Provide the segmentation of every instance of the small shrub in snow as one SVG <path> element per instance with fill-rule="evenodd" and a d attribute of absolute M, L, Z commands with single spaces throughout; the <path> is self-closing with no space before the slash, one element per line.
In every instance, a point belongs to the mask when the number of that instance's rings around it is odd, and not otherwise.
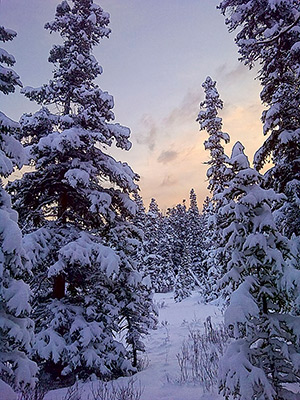
<path fill-rule="evenodd" d="M 160 309 L 167 308 L 168 306 L 164 300 L 160 301 L 155 302 L 155 304 L 159 310 Z"/>
<path fill-rule="evenodd" d="M 63 399 L 64 400 L 80 400 L 82 397 L 82 389 L 79 388 L 78 382 L 75 382 L 77 383 L 70 387 L 69 387 L 67 392 Z"/>
<path fill-rule="evenodd" d="M 228 333 L 223 324 L 214 327 L 211 322 L 211 318 L 209 316 L 204 324 L 204 333 L 202 330 L 190 328 L 188 338 L 183 342 L 180 353 L 177 354 L 177 359 L 180 370 L 180 383 L 199 383 L 203 386 L 205 390 L 209 391 L 213 385 L 217 384 L 219 361 L 223 354 L 229 339 Z"/>
<path fill-rule="evenodd" d="M 146 369 L 149 365 L 150 361 L 148 356 L 146 355 L 144 355 L 138 359 L 138 362 L 136 367 L 137 369 L 137 371 L 142 371 Z"/>
<path fill-rule="evenodd" d="M 142 395 L 143 390 L 140 384 L 141 383 L 137 384 L 135 379 L 130 379 L 128 382 L 120 385 L 107 383 L 98 383 L 98 386 L 92 389 L 92 397 L 88 400 L 140 400 Z M 64 399 L 67 400 L 73 400 L 71 399 Z"/>
<path fill-rule="evenodd" d="M 161 325 L 164 327 L 165 331 L 165 343 L 168 343 L 170 340 L 169 324 L 170 323 L 166 320 L 165 320 L 161 322 Z"/>
<path fill-rule="evenodd" d="M 93 383 L 90 390 L 91 393 L 87 395 L 87 400 L 140 400 L 143 390 L 139 382 L 137 385 L 136 379 L 129 379 L 126 383 L 120 384 L 109 382 L 104 382 L 98 381 L 97 383 Z M 62 400 L 80 400 L 82 397 L 82 390 L 77 383 L 69 388 L 66 394 Z M 40 400 L 40 398 L 36 399 Z"/>
<path fill-rule="evenodd" d="M 39 385 L 38 385 L 33 389 L 28 387 L 20 393 L 18 395 L 17 400 L 43 400 L 46 393 L 47 393 L 48 389 L 46 389 L 46 387 Z"/>

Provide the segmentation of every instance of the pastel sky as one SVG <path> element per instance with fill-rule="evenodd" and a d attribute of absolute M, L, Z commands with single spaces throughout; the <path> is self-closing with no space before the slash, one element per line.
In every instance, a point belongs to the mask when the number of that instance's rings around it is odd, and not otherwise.
<path fill-rule="evenodd" d="M 94 53 L 104 71 L 97 81 L 102 90 L 106 90 L 114 96 L 116 121 L 131 128 L 132 149 L 128 152 L 109 150 L 117 159 L 128 162 L 141 178 L 139 183 L 145 204 L 149 204 L 151 197 L 155 197 L 163 210 L 189 198 L 189 190 L 194 187 L 200 206 L 207 194 L 206 165 L 209 155 L 204 149 L 203 143 L 207 136 L 206 132 L 199 132 L 199 126 L 196 120 L 200 103 L 203 99 L 202 83 L 208 74 L 218 82 L 218 90 L 224 102 L 224 109 L 221 114 L 224 124 L 224 130 L 231 135 L 231 144 L 225 147 L 228 154 L 237 139 L 245 145 L 250 161 L 263 140 L 260 118 L 262 109 L 259 99 L 260 85 L 254 79 L 255 73 L 238 62 L 238 55 L 233 35 L 228 33 L 224 23 L 224 18 L 216 8 L 218 1 L 214 0 L 97 0 L 99 4 L 111 15 L 111 37 L 103 40 Z M 54 18 L 57 0 L 0 0 L 0 24 L 17 31 L 18 37 L 4 47 L 14 55 L 17 61 L 15 69 L 20 76 L 24 86 L 38 86 L 50 79 L 53 66 L 47 60 L 50 47 L 59 41 L 59 37 L 43 29 L 44 24 Z M 18 92 L 13 95 L 1 97 L 1 110 L 16 121 L 25 112 L 37 111 L 38 105 L 26 99 Z"/>

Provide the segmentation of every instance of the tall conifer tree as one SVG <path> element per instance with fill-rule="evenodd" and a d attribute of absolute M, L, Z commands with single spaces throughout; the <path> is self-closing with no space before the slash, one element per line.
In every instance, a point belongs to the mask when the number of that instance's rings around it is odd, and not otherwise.
<path fill-rule="evenodd" d="M 150 275 L 153 287 L 156 292 L 165 292 L 169 291 L 173 288 L 174 280 L 174 274 L 172 268 L 170 240 L 170 233 L 167 228 L 166 221 L 161 212 L 155 199 L 152 198 L 150 203 L 148 212 L 146 216 L 145 233 L 145 268 L 148 274 Z"/>
<path fill-rule="evenodd" d="M 204 143 L 205 149 L 210 151 L 210 160 L 206 163 L 210 166 L 207 172 L 207 176 L 209 181 L 208 189 L 215 195 L 223 191 L 223 184 L 226 179 L 226 167 L 225 162 L 227 157 L 224 152 L 223 143 L 228 143 L 230 139 L 228 134 L 222 131 L 222 119 L 218 115 L 219 111 L 223 109 L 223 101 L 220 99 L 218 91 L 216 87 L 216 82 L 212 80 L 212 78 L 208 76 L 202 85 L 205 93 L 205 100 L 200 103 L 200 111 L 197 120 L 200 125 L 200 130 L 206 130 L 209 136 L 207 140 Z"/>
<path fill-rule="evenodd" d="M 11 383 L 15 386 L 34 385 L 34 376 L 37 371 L 36 365 L 28 358 L 33 340 L 33 322 L 29 317 L 31 307 L 29 302 L 31 293 L 29 287 L 24 281 L 30 275 L 30 264 L 27 259 L 22 245 L 22 235 L 18 225 L 18 215 L 11 207 L 11 201 L 10 197 L 3 187 L 2 179 L 0 179 L 0 386 L 3 385 L 3 380 Z M 25 158 L 24 152 L 22 147 L 15 137 L 20 128 L 18 123 L 13 121 L 0 111 L 0 178 L 6 178 L 13 172 L 15 166 L 19 168 L 23 165 Z M 16 86 L 22 86 L 19 77 L 11 67 L 16 63 L 14 57 L 5 50 L 0 47 L 0 92 L 6 95 L 14 92 Z M 12 40 L 16 36 L 16 32 L 0 26 L 0 41 L 4 42 Z"/>
<path fill-rule="evenodd" d="M 207 299 L 216 298 L 219 294 L 218 280 L 222 275 L 222 269 L 226 264 L 226 260 L 217 253 L 218 245 L 220 241 L 219 220 L 219 210 L 224 200 L 220 194 L 224 190 L 224 185 L 228 178 L 228 169 L 226 165 L 227 157 L 224 150 L 223 143 L 228 143 L 230 139 L 228 134 L 222 131 L 222 119 L 218 115 L 219 111 L 223 109 L 223 102 L 220 98 L 215 82 L 208 76 L 202 85 L 204 89 L 205 95 L 204 101 L 200 103 L 200 110 L 197 120 L 200 125 L 200 130 L 206 130 L 209 136 L 204 143 L 205 149 L 210 151 L 210 159 L 207 163 L 209 166 L 207 173 L 209 183 L 208 188 L 212 194 L 211 202 L 212 210 L 210 210 L 211 215 L 208 232 L 211 232 L 209 255 L 207 262 L 208 273 L 209 277 L 206 292 Z M 206 242 L 209 247 L 208 239 Z"/>
<path fill-rule="evenodd" d="M 132 295 L 144 292 L 142 278 L 137 271 L 130 239 L 133 233 L 128 220 L 134 216 L 135 206 L 129 195 L 137 189 L 135 181 L 138 177 L 126 163 L 118 162 L 107 153 L 107 147 L 114 145 L 124 150 L 130 150 L 129 129 L 113 122 L 113 97 L 100 89 L 94 81 L 102 70 L 92 53 L 93 47 L 110 34 L 108 14 L 92 0 L 64 0 L 57 7 L 54 21 L 46 24 L 45 28 L 62 36 L 62 44 L 53 46 L 48 60 L 54 64 L 53 79 L 39 88 L 26 87 L 23 91 L 25 96 L 43 106 L 37 113 L 24 115 L 21 120 L 23 141 L 27 143 L 34 171 L 26 174 L 10 188 L 27 234 L 25 240 L 27 251 L 33 261 L 34 273 L 33 285 L 36 301 L 34 310 L 37 332 L 35 355 L 41 367 L 42 376 L 47 380 L 85 378 L 95 374 L 101 378 L 110 377 L 134 371 L 132 364 L 137 364 L 136 352 L 142 348 L 138 341 L 152 323 L 151 299 L 144 302 L 145 314 L 150 317 L 139 321 L 133 314 L 141 311 L 141 299 Z M 115 335 L 126 328 L 128 342 L 133 348 L 131 353 Z"/>
<path fill-rule="evenodd" d="M 223 0 L 218 7 L 226 17 L 226 23 L 230 32 L 237 30 L 236 42 L 239 48 L 240 59 L 251 68 L 256 62 L 260 65 L 259 78 L 263 88 L 261 92 L 261 99 L 266 108 L 262 115 L 263 127 L 264 134 L 268 136 L 263 145 L 255 155 L 255 166 L 259 171 L 271 156 L 273 165 L 265 175 L 267 187 L 275 188 L 277 192 L 284 193 L 289 199 L 275 215 L 283 233 L 289 237 L 294 234 L 299 237 L 300 231 L 300 144 L 300 51 L 299 47 L 300 35 L 300 5 L 298 1 L 290 0 L 273 1 L 269 0 Z"/>
<path fill-rule="evenodd" d="M 203 268 L 204 254 L 204 220 L 199 211 L 198 207 L 196 194 L 193 188 L 190 192 L 190 205 L 187 211 L 187 223 L 188 227 L 187 236 L 187 246 L 189 255 L 191 262 L 190 268 L 192 273 L 194 274 L 198 284 L 203 288 L 204 283 L 207 279 L 207 270 Z"/>
<path fill-rule="evenodd" d="M 187 241 L 189 226 L 188 228 L 187 213 L 187 209 L 185 204 L 185 200 L 183 200 L 183 204 L 179 203 L 174 208 L 168 209 L 167 218 L 167 224 L 168 224 L 171 236 L 172 258 L 173 267 L 175 274 L 177 274 L 185 248 L 187 247 Z"/>
<path fill-rule="evenodd" d="M 225 313 L 225 323 L 230 329 L 234 339 L 230 344 L 221 363 L 220 388 L 226 399 L 233 398 L 244 400 L 253 399 L 286 400 L 293 397 L 286 383 L 300 382 L 299 375 L 300 370 L 299 329 L 300 318 L 291 314 L 291 298 L 297 296 L 295 278 L 300 275 L 287 264 L 290 253 L 288 241 L 277 229 L 272 213 L 272 207 L 279 207 L 284 197 L 275 193 L 273 189 L 266 190 L 261 187 L 263 179 L 259 173 L 250 167 L 248 159 L 244 153 L 244 147 L 238 142 L 234 145 L 229 163 L 232 167 L 232 178 L 227 184 L 222 194 L 228 201 L 220 208 L 220 213 L 223 217 L 221 226 L 222 230 L 221 253 L 230 253 L 230 260 L 227 265 L 223 280 L 231 293 L 229 306 Z"/>

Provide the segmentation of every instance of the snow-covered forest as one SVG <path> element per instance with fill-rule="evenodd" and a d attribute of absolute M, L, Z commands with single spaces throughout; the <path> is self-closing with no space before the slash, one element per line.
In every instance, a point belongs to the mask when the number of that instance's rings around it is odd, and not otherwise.
<path fill-rule="evenodd" d="M 234 33 L 240 61 L 251 69 L 255 66 L 261 87 L 260 98 L 264 108 L 261 118 L 265 139 L 252 160 L 247 157 L 242 136 L 229 153 L 230 132 L 224 132 L 220 113 L 224 106 L 215 79 L 202 77 L 203 96 L 194 118 L 199 127 L 209 159 L 207 167 L 208 196 L 203 204 L 198 204 L 195 188 L 191 188 L 188 200 L 162 211 L 155 197 L 146 205 L 140 193 L 139 176 L 128 163 L 116 160 L 109 151 L 112 146 L 130 152 L 130 129 L 115 122 L 113 96 L 99 87 L 95 80 L 103 71 L 93 53 L 94 47 L 110 36 L 110 15 L 92 0 L 62 0 L 44 28 L 61 36 L 59 42 L 51 48 L 48 61 L 53 65 L 53 75 L 40 87 L 24 86 L 15 68 L 15 56 L 5 50 L 5 44 L 16 37 L 17 32 L 0 25 L 0 83 L 1 101 L 17 90 L 35 104 L 36 112 L 23 114 L 18 122 L 0 111 L 0 300 L 0 400 L 197 400 L 219 399 L 260 400 L 296 400 L 300 398 L 300 54 L 300 2 L 296 0 L 222 0 L 215 11 L 222 14 L 229 32 Z M 22 172 L 15 178 L 18 169 Z"/>

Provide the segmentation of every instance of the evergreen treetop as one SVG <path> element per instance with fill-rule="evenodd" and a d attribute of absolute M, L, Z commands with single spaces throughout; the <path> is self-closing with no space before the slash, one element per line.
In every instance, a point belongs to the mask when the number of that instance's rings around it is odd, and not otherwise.
<path fill-rule="evenodd" d="M 210 166 L 207 172 L 207 176 L 209 180 L 209 184 L 208 189 L 215 194 L 222 191 L 225 174 L 226 169 L 224 163 L 226 160 L 226 156 L 221 142 L 229 143 L 229 134 L 222 132 L 222 119 L 218 115 L 219 110 L 223 110 L 223 101 L 220 99 L 219 94 L 216 88 L 216 82 L 211 79 L 211 77 L 207 77 L 202 86 L 204 88 L 205 96 L 205 100 L 200 103 L 200 111 L 197 120 L 200 125 L 200 130 L 206 130 L 210 137 L 204 142 L 205 149 L 210 151 L 211 159 L 207 162 Z"/>

